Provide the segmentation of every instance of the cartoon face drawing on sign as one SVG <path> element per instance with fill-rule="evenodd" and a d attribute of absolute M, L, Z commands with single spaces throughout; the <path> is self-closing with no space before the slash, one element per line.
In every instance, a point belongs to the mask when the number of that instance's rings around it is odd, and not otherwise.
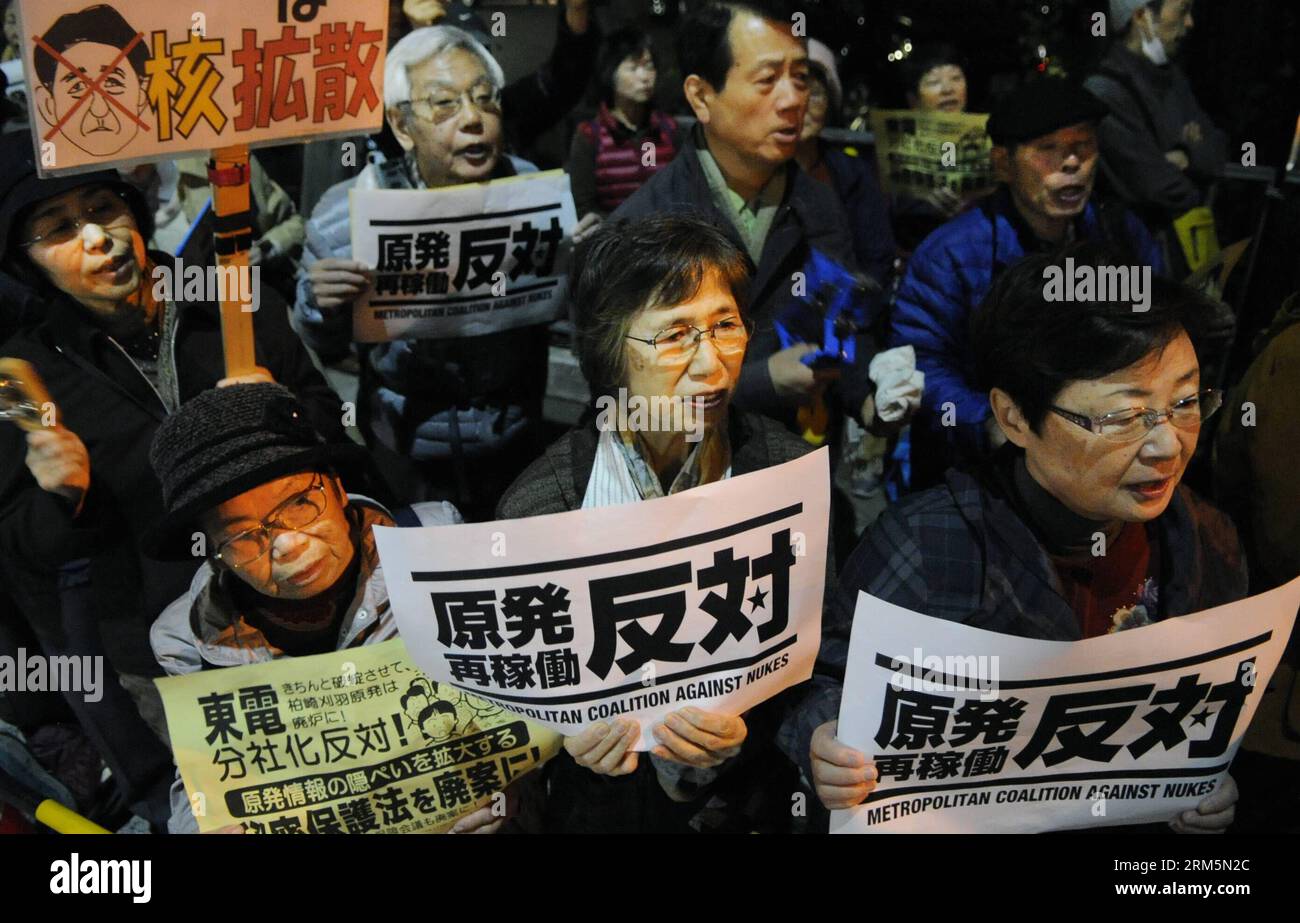
<path fill-rule="evenodd" d="M 407 720 L 407 726 L 417 728 L 427 740 L 438 742 L 479 730 L 485 720 L 494 719 L 505 712 L 500 706 L 467 694 L 451 686 L 420 677 L 412 681 L 399 701 Z"/>
<path fill-rule="evenodd" d="M 473 696 L 463 695 L 459 706 L 469 712 L 473 721 L 477 724 L 504 714 L 504 709 L 498 704 Z"/>
<path fill-rule="evenodd" d="M 143 35 L 132 28 L 115 8 L 101 4 L 60 16 L 38 40 L 33 51 L 35 74 L 33 103 L 50 129 L 41 136 L 46 140 L 56 132 L 83 152 L 99 157 L 112 156 L 129 144 L 144 124 L 140 117 L 147 105 L 147 71 L 148 51 Z"/>
<path fill-rule="evenodd" d="M 440 742 L 449 739 L 459 730 L 463 732 L 468 721 L 461 721 L 459 704 L 461 697 L 459 691 L 446 687 L 441 688 L 437 683 L 421 677 L 412 681 L 400 701 L 409 726 L 417 728 L 426 740 Z"/>
<path fill-rule="evenodd" d="M 420 714 L 434 697 L 433 689 L 429 680 L 423 677 L 412 680 L 400 700 L 400 705 L 408 721 L 408 726 L 419 727 L 418 718 Z"/>
<path fill-rule="evenodd" d="M 448 701 L 439 700 L 428 704 L 421 710 L 416 719 L 417 726 L 427 740 L 437 743 L 450 739 L 456 731 L 457 715 L 455 706 Z"/>

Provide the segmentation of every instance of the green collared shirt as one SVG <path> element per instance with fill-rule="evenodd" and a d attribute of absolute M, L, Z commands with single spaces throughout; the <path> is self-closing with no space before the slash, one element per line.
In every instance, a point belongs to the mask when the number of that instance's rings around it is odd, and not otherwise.
<path fill-rule="evenodd" d="M 784 167 L 778 170 L 751 201 L 747 202 L 728 186 L 715 159 L 704 144 L 700 138 L 696 151 L 715 202 L 721 211 L 729 217 L 739 233 L 748 253 L 756 265 L 760 262 L 765 242 L 785 193 L 787 172 Z"/>

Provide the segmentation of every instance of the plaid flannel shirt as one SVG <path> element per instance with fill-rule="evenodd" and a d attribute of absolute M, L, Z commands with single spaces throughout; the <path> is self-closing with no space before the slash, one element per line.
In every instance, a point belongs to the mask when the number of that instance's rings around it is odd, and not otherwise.
<path fill-rule="evenodd" d="M 988 630 L 1033 639 L 1064 641 L 1080 640 L 1081 630 L 1045 549 L 1012 505 L 996 471 L 1007 471 L 1015 453 L 1001 453 L 996 466 L 980 474 L 952 468 L 943 484 L 912 496 L 886 510 L 865 535 L 844 566 L 836 589 L 825 608 L 822 643 L 814 676 L 798 704 L 786 716 L 777 736 L 778 746 L 811 778 L 809 750 L 812 734 L 819 725 L 838 716 L 856 597 L 860 590 L 910 610 Z M 1246 597 L 1247 573 L 1236 531 L 1227 516 L 1179 485 L 1166 511 L 1147 526 L 1154 547 L 1161 556 L 1161 619 L 1185 615 Z"/>

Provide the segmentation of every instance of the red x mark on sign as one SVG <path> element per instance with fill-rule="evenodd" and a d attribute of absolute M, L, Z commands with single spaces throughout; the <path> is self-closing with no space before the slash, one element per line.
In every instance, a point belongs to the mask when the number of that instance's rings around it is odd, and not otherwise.
<path fill-rule="evenodd" d="M 107 75 L 115 69 L 137 43 L 143 40 L 143 33 L 137 32 L 111 63 L 101 71 L 100 75 L 88 84 L 89 91 L 76 101 L 68 111 L 45 135 L 44 140 L 49 141 L 57 134 L 81 105 L 89 99 L 92 93 L 99 93 L 111 104 L 119 109 L 130 119 L 147 131 L 151 128 L 106 91 L 100 85 Z M 32 36 L 35 43 L 72 72 L 76 73 L 79 69 L 51 47 L 39 36 Z"/>

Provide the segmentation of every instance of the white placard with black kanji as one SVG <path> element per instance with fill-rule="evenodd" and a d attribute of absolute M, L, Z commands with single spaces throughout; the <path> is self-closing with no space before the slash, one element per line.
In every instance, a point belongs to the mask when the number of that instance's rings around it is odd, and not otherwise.
<path fill-rule="evenodd" d="M 862 593 L 858 595 L 837 736 L 875 762 L 880 782 L 861 806 L 832 813 L 831 832 L 1021 832 L 1168 821 L 1203 801 L 1222 781 L 1286 645 L 1300 602 L 1299 578 L 1284 587 L 1228 605 L 1082 641 L 1062 642 L 1023 639 L 922 615 Z"/>
<path fill-rule="evenodd" d="M 373 285 L 353 308 L 354 338 L 359 342 L 382 342 L 400 339 L 467 337 L 553 321 L 565 302 L 567 264 L 576 216 L 568 177 L 561 169 L 432 190 L 351 189 L 350 194 L 352 257 L 375 270 Z"/>
<path fill-rule="evenodd" d="M 376 528 L 376 539 L 395 616 L 412 658 L 430 677 L 481 697 L 567 735 L 594 723 L 626 717 L 641 721 L 640 751 L 657 745 L 650 728 L 670 712 L 689 706 L 737 715 L 810 676 L 819 645 L 826 567 L 829 479 L 825 449 L 781 465 L 641 503 L 481 524 L 417 528 Z"/>

